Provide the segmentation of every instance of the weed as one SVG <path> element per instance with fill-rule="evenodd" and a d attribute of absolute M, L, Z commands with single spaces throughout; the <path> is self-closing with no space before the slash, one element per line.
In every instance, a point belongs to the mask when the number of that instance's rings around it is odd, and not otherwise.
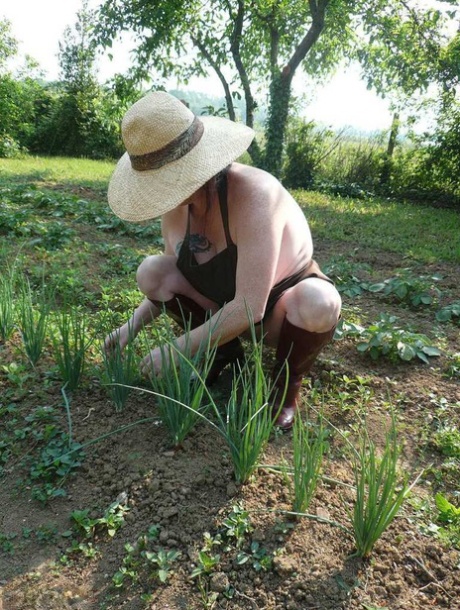
<path fill-rule="evenodd" d="M 159 547 L 151 548 L 156 541 L 158 534 L 158 530 L 156 526 L 152 526 L 146 534 L 139 537 L 134 545 L 129 543 L 125 544 L 125 549 L 126 553 L 121 566 L 112 579 L 114 586 L 118 588 L 124 585 L 126 580 L 129 579 L 133 582 L 138 582 L 144 574 L 148 581 L 153 578 L 158 580 L 162 583 L 166 583 L 172 571 L 172 563 L 179 558 L 181 552 L 174 550 L 165 550 Z"/>
<path fill-rule="evenodd" d="M 369 283 L 361 280 L 355 275 L 360 270 L 369 271 L 370 266 L 343 259 L 334 259 L 324 266 L 324 273 L 333 279 L 336 286 L 340 293 L 348 297 L 353 298 L 360 295 L 365 291 L 369 290 Z"/>
<path fill-rule="evenodd" d="M 243 545 L 248 534 L 253 531 L 253 527 L 250 521 L 249 513 L 239 504 L 235 504 L 227 517 L 222 521 L 222 534 L 227 539 L 233 539 L 237 548 L 239 548 Z"/>
<path fill-rule="evenodd" d="M 456 353 L 449 356 L 449 361 L 443 376 L 450 378 L 460 378 L 460 353 Z"/>
<path fill-rule="evenodd" d="M 442 525 L 436 529 L 436 535 L 442 540 L 448 544 L 460 549 L 460 508 L 449 502 L 447 498 L 438 492 L 435 497 L 435 501 L 438 512 L 438 520 Z"/>
<path fill-rule="evenodd" d="M 436 431 L 433 437 L 432 442 L 436 449 L 446 456 L 456 458 L 460 458 L 460 431 L 456 426 L 450 425 L 452 426 L 442 426 Z"/>
<path fill-rule="evenodd" d="M 16 538 L 16 534 L 12 533 L 7 534 L 0 532 L 0 548 L 1 552 L 6 554 L 10 554 L 10 555 L 14 553 L 14 545 L 12 541 Z"/>
<path fill-rule="evenodd" d="M 272 566 L 273 558 L 257 541 L 253 541 L 248 551 L 241 551 L 236 555 L 235 562 L 238 565 L 243 565 L 249 562 L 254 570 L 257 572 L 264 571 L 268 571 Z"/>

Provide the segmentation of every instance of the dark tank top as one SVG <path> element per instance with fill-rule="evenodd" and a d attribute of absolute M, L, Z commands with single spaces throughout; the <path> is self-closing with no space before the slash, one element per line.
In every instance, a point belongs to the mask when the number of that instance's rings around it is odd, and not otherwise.
<path fill-rule="evenodd" d="M 217 185 L 220 210 L 226 239 L 227 247 L 205 263 L 198 264 L 195 255 L 190 248 L 190 209 L 188 213 L 187 231 L 178 254 L 177 266 L 183 275 L 198 292 L 221 306 L 234 299 L 236 287 L 236 275 L 238 254 L 236 244 L 232 241 L 229 230 L 227 192 L 227 177 L 225 173 L 219 181 Z M 272 289 L 269 295 L 265 311 L 265 317 L 270 313 L 279 299 L 285 291 L 307 277 L 319 277 L 330 282 L 331 280 L 324 275 L 315 261 L 311 259 L 299 269 L 299 271 L 278 282 Z"/>

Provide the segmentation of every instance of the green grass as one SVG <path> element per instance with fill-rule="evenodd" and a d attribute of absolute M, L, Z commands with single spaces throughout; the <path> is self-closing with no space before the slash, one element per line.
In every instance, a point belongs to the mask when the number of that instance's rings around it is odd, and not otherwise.
<path fill-rule="evenodd" d="M 85 159 L 77 159 L 57 157 L 38 157 L 30 156 L 23 159 L 0 159 L 0 182 L 31 183 L 39 184 L 44 183 L 51 185 L 55 184 L 73 186 L 84 186 L 96 189 L 105 189 L 116 162 L 108 161 L 97 161 Z"/>
<path fill-rule="evenodd" d="M 334 197 L 314 192 L 296 191 L 294 196 L 302 207 L 310 224 L 314 237 L 348 242 L 356 247 L 395 252 L 423 262 L 432 262 L 442 260 L 453 262 L 460 262 L 460 241 L 458 237 L 460 224 L 458 211 L 420 206 L 401 202 L 384 200 L 376 198 L 362 200 Z"/>

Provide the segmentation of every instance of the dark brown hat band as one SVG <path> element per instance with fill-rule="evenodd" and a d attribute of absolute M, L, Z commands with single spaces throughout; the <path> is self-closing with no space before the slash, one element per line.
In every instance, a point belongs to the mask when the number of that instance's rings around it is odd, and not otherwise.
<path fill-rule="evenodd" d="M 175 138 L 162 148 L 152 152 L 141 155 L 129 155 L 133 169 L 139 171 L 158 169 L 168 164 L 181 158 L 191 151 L 198 143 L 202 136 L 204 130 L 204 126 L 201 120 L 196 116 L 194 120 L 188 128 L 181 134 Z"/>

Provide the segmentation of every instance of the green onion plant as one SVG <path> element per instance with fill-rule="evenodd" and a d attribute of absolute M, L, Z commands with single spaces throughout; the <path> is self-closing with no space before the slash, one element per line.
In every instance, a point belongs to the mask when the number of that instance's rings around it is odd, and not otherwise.
<path fill-rule="evenodd" d="M 270 402 L 273 384 L 265 372 L 265 367 L 263 361 L 263 339 L 256 339 L 254 323 L 248 310 L 252 340 L 252 348 L 249 352 L 244 363 L 235 368 L 231 392 L 223 414 L 213 400 L 212 404 L 217 421 L 216 425 L 228 446 L 237 484 L 243 484 L 247 482 L 258 466 L 260 457 L 268 441 L 274 426 L 274 419 Z"/>
<path fill-rule="evenodd" d="M 9 339 L 14 329 L 15 316 L 14 295 L 14 291 L 15 275 L 13 271 L 8 270 L 0 276 L 0 339 L 5 342 Z"/>
<path fill-rule="evenodd" d="M 206 418 L 210 403 L 208 394 L 205 401 L 205 380 L 214 360 L 216 349 L 211 343 L 211 332 L 196 353 L 192 355 L 188 340 L 184 350 L 180 351 L 176 347 L 170 327 L 170 338 L 163 341 L 160 347 L 162 358 L 162 368 L 158 375 L 153 374 L 149 377 L 151 385 L 157 397 L 157 405 L 161 421 L 166 428 L 174 447 L 180 446 L 184 440 L 200 419 Z M 183 336 L 188 337 L 189 327 Z"/>
<path fill-rule="evenodd" d="M 375 544 L 396 516 L 413 485 L 408 485 L 406 477 L 398 475 L 398 460 L 402 447 L 397 443 L 396 427 L 393 419 L 392 425 L 386 436 L 385 444 L 381 458 L 377 454 L 377 450 L 366 429 L 362 433 L 358 450 L 354 450 L 352 459 L 356 493 L 356 497 L 353 512 L 349 511 L 356 547 L 356 555 L 364 558 L 369 556 Z"/>
<path fill-rule="evenodd" d="M 17 303 L 17 324 L 22 337 L 24 351 L 32 365 L 35 366 L 42 354 L 45 342 L 49 316 L 49 300 L 47 292 L 43 283 L 39 292 L 36 304 L 33 297 L 32 289 L 27 278 L 24 276 L 20 279 L 18 288 L 19 296 Z"/>
<path fill-rule="evenodd" d="M 59 373 L 66 386 L 67 390 L 71 391 L 77 388 L 85 367 L 85 360 L 87 351 L 92 342 L 92 338 L 88 335 L 86 319 L 85 313 L 78 307 L 70 307 L 64 309 L 58 313 L 55 331 L 52 336 L 54 357 L 59 369 Z"/>
<path fill-rule="evenodd" d="M 133 342 L 134 334 L 130 332 L 131 338 L 124 350 L 121 349 L 118 340 L 114 342 L 112 349 L 106 350 L 103 346 L 101 351 L 102 355 L 103 367 L 101 378 L 111 399 L 113 402 L 117 411 L 121 411 L 124 407 L 131 391 L 139 376 L 138 367 L 139 362 L 134 347 Z"/>
<path fill-rule="evenodd" d="M 292 491 L 292 513 L 305 513 L 308 509 L 315 492 L 320 475 L 324 456 L 328 445 L 327 440 L 328 432 L 324 425 L 322 417 L 320 413 L 316 427 L 310 420 L 304 421 L 298 411 L 294 421 L 293 432 Z"/>

